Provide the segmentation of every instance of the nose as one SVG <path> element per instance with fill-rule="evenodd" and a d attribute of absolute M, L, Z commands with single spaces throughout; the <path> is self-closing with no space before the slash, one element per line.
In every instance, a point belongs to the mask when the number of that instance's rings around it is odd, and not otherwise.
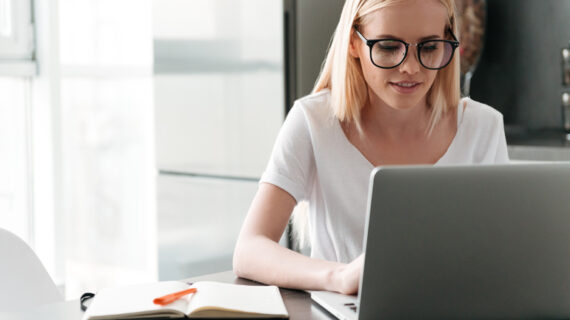
<path fill-rule="evenodd" d="M 416 50 L 412 50 L 410 49 L 407 54 L 404 61 L 402 63 L 399 67 L 400 72 L 404 73 L 413 74 L 418 73 L 421 67 L 417 54 Z"/>

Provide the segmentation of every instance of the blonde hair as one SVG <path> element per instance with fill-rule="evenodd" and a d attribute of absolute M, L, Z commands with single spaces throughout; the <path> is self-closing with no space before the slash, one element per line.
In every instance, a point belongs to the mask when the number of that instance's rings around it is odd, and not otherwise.
<path fill-rule="evenodd" d="M 367 86 L 358 60 L 349 54 L 349 45 L 354 32 L 354 27 L 364 23 L 368 15 L 376 10 L 408 0 L 346 0 L 319 77 L 316 82 L 313 93 L 326 89 L 331 91 L 331 106 L 333 114 L 342 122 L 354 123 L 360 133 L 362 132 L 360 112 L 368 98 Z M 457 107 L 460 97 L 460 59 L 458 54 L 454 54 L 452 61 L 446 68 L 439 70 L 432 86 L 427 95 L 427 103 L 431 113 L 428 129 L 430 133 L 445 113 Z M 457 35 L 457 27 L 454 0 L 439 0 L 447 10 L 449 20 L 447 26 Z"/>

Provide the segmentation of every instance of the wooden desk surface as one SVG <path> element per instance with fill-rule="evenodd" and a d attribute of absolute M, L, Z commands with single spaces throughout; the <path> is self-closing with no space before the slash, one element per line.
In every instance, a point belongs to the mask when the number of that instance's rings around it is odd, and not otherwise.
<path fill-rule="evenodd" d="M 15 320 L 30 320 L 34 319 L 51 320 L 82 320 L 83 314 L 80 308 L 78 299 L 57 303 L 51 304 L 29 309 L 22 312 L 0 312 L 0 320 L 6 319 Z M 284 289 L 279 289 L 291 320 L 302 319 L 336 319 L 319 306 L 312 302 L 309 294 L 303 291 Z M 194 282 L 206 280 L 237 284 L 254 285 L 260 284 L 252 281 L 236 277 L 232 271 L 223 272 L 184 279 L 184 281 Z"/>

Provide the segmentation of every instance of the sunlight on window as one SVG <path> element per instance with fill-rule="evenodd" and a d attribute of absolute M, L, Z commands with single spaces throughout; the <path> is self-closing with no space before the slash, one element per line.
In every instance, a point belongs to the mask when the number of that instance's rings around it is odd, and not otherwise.
<path fill-rule="evenodd" d="M 12 10 L 11 5 L 11 0 L 0 0 L 0 37 L 11 37 L 12 35 L 12 27 L 11 14 Z"/>
<path fill-rule="evenodd" d="M 118 66 L 143 66 L 152 64 L 152 40 L 151 5 L 150 0 L 139 1 L 135 0 L 60 0 L 60 13 L 61 61 L 63 65 L 95 65 Z"/>
<path fill-rule="evenodd" d="M 27 155 L 26 105 L 25 80 L 17 78 L 0 78 L 0 123 L 0 167 L 0 227 L 11 231 L 29 243 L 30 239 L 27 210 L 28 206 L 28 195 L 27 182 L 28 178 L 27 167 L 28 160 Z"/>
<path fill-rule="evenodd" d="M 64 180 L 66 235 L 65 285 L 67 297 L 73 298 L 88 290 L 97 290 L 104 287 L 156 280 L 154 205 L 154 179 L 153 122 L 151 6 L 150 0 L 60 0 L 60 50 L 63 72 L 61 89 Z"/>
<path fill-rule="evenodd" d="M 68 224 L 66 247 L 66 295 L 73 297 L 88 289 L 92 290 L 104 287 L 152 280 L 153 265 L 151 260 L 153 244 L 151 219 L 153 215 L 153 174 L 151 140 L 152 80 L 143 78 L 122 78 L 116 79 L 73 78 L 64 80 L 62 87 L 64 148 L 66 156 L 64 160 L 68 169 L 64 173 L 66 196 L 66 211 L 65 220 Z"/>

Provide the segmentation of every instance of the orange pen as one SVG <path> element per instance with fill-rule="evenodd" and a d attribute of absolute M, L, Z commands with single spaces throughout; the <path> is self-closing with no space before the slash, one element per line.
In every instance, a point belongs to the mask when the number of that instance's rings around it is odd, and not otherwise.
<path fill-rule="evenodd" d="M 197 292 L 197 288 L 192 288 L 166 295 L 158 298 L 153 299 L 154 304 L 161 305 L 166 305 L 171 303 L 175 301 L 188 294 L 194 293 Z"/>

